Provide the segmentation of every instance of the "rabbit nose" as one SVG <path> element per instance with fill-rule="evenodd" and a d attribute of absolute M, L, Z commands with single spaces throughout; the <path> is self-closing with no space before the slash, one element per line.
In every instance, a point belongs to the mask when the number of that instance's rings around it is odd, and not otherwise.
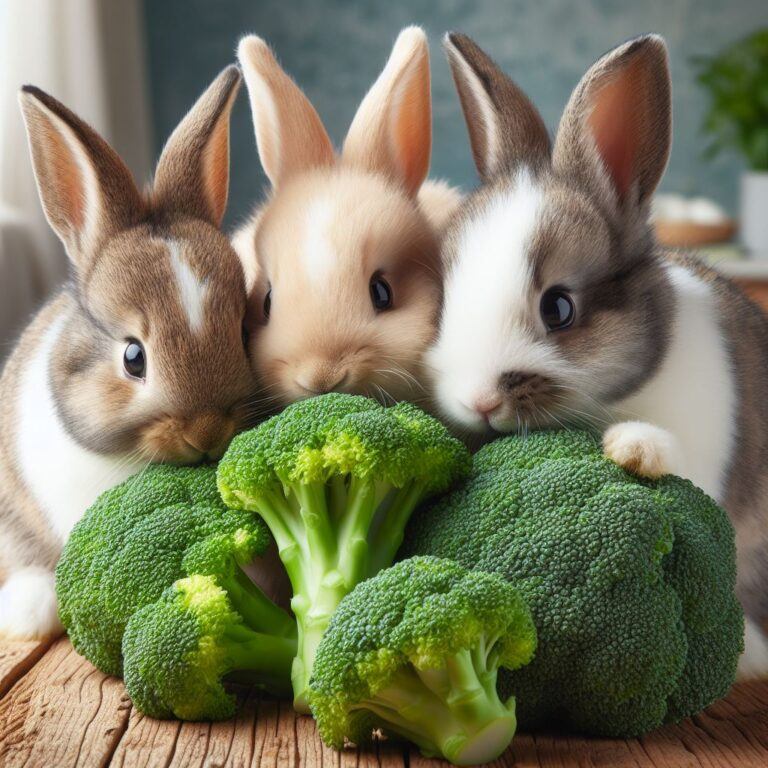
<path fill-rule="evenodd" d="M 310 372 L 299 374 L 295 379 L 295 383 L 302 389 L 313 395 L 325 394 L 336 390 L 345 384 L 349 375 L 348 371 L 344 370 L 334 370 L 321 367 Z"/>
<path fill-rule="evenodd" d="M 473 404 L 473 408 L 481 417 L 487 421 L 493 412 L 499 408 L 502 402 L 501 398 L 496 395 L 477 398 Z"/>
<path fill-rule="evenodd" d="M 218 458 L 222 455 L 234 433 L 235 429 L 233 420 L 221 414 L 211 413 L 205 413 L 197 416 L 189 421 L 184 432 L 184 439 L 191 447 L 210 458 Z"/>

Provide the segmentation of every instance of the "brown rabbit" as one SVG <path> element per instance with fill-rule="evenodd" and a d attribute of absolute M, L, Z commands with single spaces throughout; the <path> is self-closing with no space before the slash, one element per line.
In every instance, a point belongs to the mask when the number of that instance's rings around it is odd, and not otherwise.
<path fill-rule="evenodd" d="M 0 580 L 0 635 L 22 638 L 41 637 L 59 631 L 52 569 L 70 530 L 98 494 L 143 468 L 151 460 L 188 464 L 219 455 L 243 419 L 254 382 L 242 337 L 246 298 L 242 267 L 228 240 L 218 228 L 227 204 L 230 112 L 240 84 L 239 70 L 233 65 L 220 74 L 172 134 L 160 157 L 151 191 L 142 196 L 123 161 L 97 133 L 52 97 L 32 86 L 23 87 L 20 97 L 38 188 L 48 221 L 64 243 L 73 270 L 69 284 L 39 312 L 23 335 L 0 380 Z"/>
<path fill-rule="evenodd" d="M 446 277 L 445 303 L 438 340 L 430 354 L 438 402 L 444 414 L 468 428 L 490 435 L 538 425 L 585 421 L 603 427 L 605 453 L 628 470 L 651 477 L 671 471 L 689 478 L 725 506 L 737 530 L 738 592 L 748 617 L 742 675 L 768 672 L 768 645 L 763 634 L 768 627 L 768 506 L 768 318 L 729 281 L 691 257 L 665 252 L 656 244 L 648 217 L 651 198 L 665 169 L 671 142 L 671 99 L 666 47 L 661 37 L 651 35 L 632 40 L 609 52 L 591 67 L 570 97 L 552 148 L 541 117 L 522 91 L 465 35 L 449 35 L 446 46 L 468 125 L 473 152 L 483 183 L 454 222 L 446 238 L 445 258 L 452 264 Z"/>
<path fill-rule="evenodd" d="M 425 182 L 430 162 L 431 140 L 430 74 L 427 42 L 423 30 L 413 27 L 401 31 L 386 67 L 361 104 L 338 157 L 316 111 L 298 87 L 280 67 L 266 43 L 253 35 L 241 40 L 238 55 L 249 91 L 259 155 L 272 187 L 269 197 L 234 241 L 248 275 L 252 316 L 252 351 L 255 367 L 274 402 L 281 403 L 333 390 L 396 398 L 423 398 L 422 354 L 434 335 L 442 283 L 437 234 L 460 201 L 460 194 L 445 184 Z"/>

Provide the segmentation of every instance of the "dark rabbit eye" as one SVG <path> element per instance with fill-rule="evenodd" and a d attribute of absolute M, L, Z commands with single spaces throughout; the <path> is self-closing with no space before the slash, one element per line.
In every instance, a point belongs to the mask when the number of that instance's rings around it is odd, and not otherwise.
<path fill-rule="evenodd" d="M 377 311 L 381 311 L 391 308 L 392 304 L 392 290 L 388 283 L 381 277 L 374 275 L 370 283 L 370 293 L 373 306 Z"/>
<path fill-rule="evenodd" d="M 264 299 L 263 306 L 263 312 L 265 320 L 269 318 L 271 309 L 271 305 L 272 301 L 271 297 L 272 291 L 271 286 L 267 292 Z"/>
<path fill-rule="evenodd" d="M 141 343 L 134 339 L 128 339 L 123 358 L 123 363 L 125 371 L 131 378 L 141 379 L 145 378 L 146 372 L 146 355 L 143 347 Z"/>
<path fill-rule="evenodd" d="M 569 293 L 562 289 L 558 288 L 554 288 L 545 292 L 542 297 L 540 305 L 540 311 L 542 319 L 544 323 L 550 331 L 561 330 L 570 326 L 573 322 L 575 314 L 575 306 L 572 298 Z"/>

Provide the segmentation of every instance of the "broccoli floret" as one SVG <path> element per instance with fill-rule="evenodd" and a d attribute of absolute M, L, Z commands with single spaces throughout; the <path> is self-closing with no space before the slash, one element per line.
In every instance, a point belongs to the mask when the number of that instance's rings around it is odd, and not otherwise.
<path fill-rule="evenodd" d="M 380 728 L 413 741 L 426 756 L 441 756 L 457 764 L 470 765 L 494 760 L 506 749 L 516 730 L 515 699 L 499 699 L 496 685 L 498 667 L 514 669 L 531 661 L 536 645 L 536 633 L 531 614 L 519 591 L 500 576 L 465 569 L 454 562 L 431 557 L 416 557 L 394 565 L 361 584 L 342 600 L 319 647 L 311 681 L 310 701 L 322 739 L 329 745 L 340 749 L 347 739 L 358 744 L 369 740 L 373 729 Z"/>
<path fill-rule="evenodd" d="M 358 583 L 391 563 L 402 540 L 404 528 L 415 506 L 430 495 L 443 491 L 469 470 L 470 458 L 465 446 L 450 436 L 443 425 L 414 406 L 403 403 L 387 408 L 365 397 L 333 393 L 295 403 L 260 426 L 235 438 L 219 466 L 219 486 L 223 499 L 230 507 L 258 512 L 266 522 L 275 539 L 293 589 L 292 608 L 299 626 L 299 648 L 292 672 L 296 707 L 306 712 L 306 693 L 316 648 L 339 601 Z"/>
<path fill-rule="evenodd" d="M 237 611 L 229 596 L 213 576 L 194 575 L 180 580 L 164 591 L 158 600 L 141 608 L 128 621 L 123 640 L 125 685 L 133 703 L 141 712 L 156 718 L 177 717 L 184 720 L 219 720 L 233 717 L 237 700 L 224 688 L 223 677 L 232 672 L 253 672 L 261 686 L 274 693 L 284 694 L 290 691 L 290 669 L 296 650 L 296 639 L 272 633 L 271 616 L 247 616 Z"/>
<path fill-rule="evenodd" d="M 226 508 L 217 491 L 215 468 L 204 466 L 187 469 L 155 464 L 100 496 L 72 531 L 57 568 L 56 580 L 60 617 L 76 650 L 107 674 L 122 675 L 121 643 L 126 623 L 136 610 L 158 599 L 163 591 L 181 577 L 195 573 L 215 574 L 240 607 L 248 598 L 252 609 L 273 614 L 276 629 L 290 633 L 293 623 L 289 616 L 272 605 L 235 565 L 249 563 L 266 549 L 272 538 L 263 522 L 251 514 Z"/>
<path fill-rule="evenodd" d="M 540 638 L 536 660 L 524 669 L 499 676 L 503 690 L 517 695 L 520 726 L 530 728 L 556 722 L 596 736 L 631 737 L 695 713 L 729 691 L 742 648 L 743 614 L 735 595 L 735 535 L 725 512 L 689 482 L 669 475 L 653 482 L 633 477 L 603 456 L 599 441 L 587 432 L 541 431 L 527 437 L 503 437 L 477 452 L 471 477 L 454 492 L 413 517 L 401 555 L 428 554 L 455 559 L 465 566 L 501 574 L 517 586 L 531 607 Z"/>

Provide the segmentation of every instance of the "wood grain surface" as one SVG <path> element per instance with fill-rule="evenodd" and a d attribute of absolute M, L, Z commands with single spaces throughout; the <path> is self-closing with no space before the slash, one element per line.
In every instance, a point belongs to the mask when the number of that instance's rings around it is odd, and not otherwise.
<path fill-rule="evenodd" d="M 133 709 L 120 680 L 102 674 L 75 653 L 66 638 L 52 643 L 0 643 L 0 768 L 66 768 L 73 766 L 177 767 L 182 768 L 225 766 L 272 768 L 442 768 L 443 763 L 421 757 L 418 752 L 391 742 L 380 742 L 366 751 L 348 749 L 341 753 L 323 747 L 310 717 L 297 716 L 288 704 L 263 698 L 248 690 L 237 691 L 240 702 L 237 719 L 222 723 L 184 723 L 148 719 Z M 737 685 L 728 697 L 691 720 L 661 729 L 638 740 L 585 739 L 559 734 L 518 734 L 508 752 L 493 765 L 506 768 L 768 768 L 768 681 Z"/>

